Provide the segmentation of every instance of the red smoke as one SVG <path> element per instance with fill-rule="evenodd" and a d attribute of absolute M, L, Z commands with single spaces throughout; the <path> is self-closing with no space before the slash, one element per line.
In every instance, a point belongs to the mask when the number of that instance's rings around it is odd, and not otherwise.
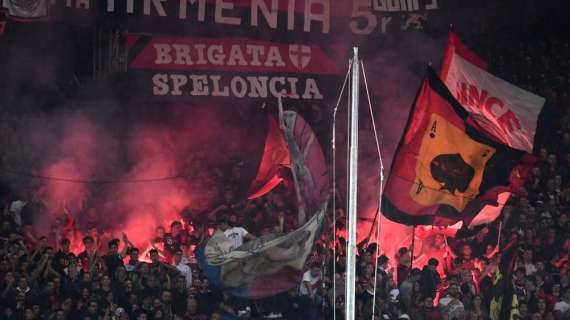
<path fill-rule="evenodd" d="M 228 175 L 221 169 L 234 166 L 240 159 L 246 159 L 251 167 L 256 167 L 256 156 L 263 147 L 263 135 L 253 126 L 230 120 L 235 114 L 222 114 L 216 107 L 178 106 L 169 106 L 169 115 L 164 119 L 153 117 L 136 121 L 122 137 L 112 135 L 114 128 L 81 114 L 77 114 L 64 121 L 57 143 L 48 156 L 51 160 L 41 170 L 41 175 L 59 179 L 41 179 L 36 194 L 45 205 L 47 213 L 40 216 L 44 223 L 38 223 L 38 230 L 45 235 L 50 224 L 58 223 L 63 220 L 64 208 L 68 209 L 76 228 L 75 237 L 71 231 L 64 234 L 71 239 L 74 251 L 81 250 L 83 233 L 94 227 L 103 238 L 103 243 L 111 238 L 121 238 L 121 233 L 125 232 L 131 242 L 144 252 L 155 232 L 156 226 L 163 226 L 168 231 L 171 221 L 180 220 L 182 211 L 202 212 L 217 205 L 215 201 L 225 188 L 228 179 L 235 183 L 248 179 L 244 172 Z M 59 223 L 62 230 L 64 223 Z"/>
<path fill-rule="evenodd" d="M 131 159 L 138 159 L 124 179 L 127 180 L 137 180 L 172 177 L 163 181 L 124 183 L 113 188 L 114 205 L 124 212 L 126 218 L 120 230 L 125 230 L 132 242 L 143 249 L 154 234 L 155 228 L 159 225 L 164 225 L 168 231 L 168 226 L 172 221 L 180 218 L 180 212 L 193 204 L 193 199 L 199 197 L 203 199 L 204 194 L 193 196 L 194 190 L 188 182 L 190 177 L 180 174 L 181 160 L 178 154 L 179 149 L 183 149 L 189 142 L 177 140 L 177 133 L 169 128 L 163 127 L 146 127 L 135 129 L 129 140 L 129 151 Z M 214 199 L 205 199 L 209 201 Z"/>
<path fill-rule="evenodd" d="M 55 161 L 42 170 L 42 175 L 50 177 L 59 177 L 67 179 L 89 179 L 92 175 L 96 165 L 97 160 L 97 139 L 94 125 L 87 119 L 83 116 L 78 114 L 65 121 L 62 134 L 62 138 L 58 145 L 52 146 L 57 155 Z M 88 185 L 79 183 L 74 183 L 55 180 L 45 180 L 43 185 L 39 189 L 38 195 L 45 205 L 51 219 L 56 215 L 63 213 L 64 208 L 74 211 L 82 207 L 87 198 L 89 191 Z"/>

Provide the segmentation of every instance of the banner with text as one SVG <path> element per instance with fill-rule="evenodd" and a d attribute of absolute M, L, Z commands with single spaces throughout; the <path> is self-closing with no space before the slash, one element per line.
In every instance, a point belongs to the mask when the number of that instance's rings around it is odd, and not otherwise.
<path fill-rule="evenodd" d="M 438 11 L 450 0 L 360 0 L 344 1 L 322 0 L 139 0 L 35 0 L 50 4 L 49 16 L 52 20 L 78 24 L 89 24 L 94 21 L 104 19 L 106 24 L 113 24 L 113 18 L 116 24 L 138 32 L 172 33 L 188 35 L 200 31 L 207 32 L 208 26 L 216 25 L 221 27 L 266 28 L 276 31 L 334 34 L 348 32 L 359 35 L 365 35 L 377 33 L 392 33 L 404 30 L 422 29 L 435 18 L 433 13 Z M 3 0 L 10 3 L 31 2 L 19 0 Z M 20 17 L 17 10 L 12 12 L 15 17 Z"/>
<path fill-rule="evenodd" d="M 343 72 L 329 56 L 317 45 L 291 44 L 256 40 L 248 38 L 197 38 L 155 37 L 132 34 L 127 36 L 128 67 L 135 74 L 139 74 L 149 86 L 149 90 L 154 97 L 201 97 L 205 96 L 239 98 L 269 98 L 284 94 L 290 99 L 313 100 L 323 100 L 322 88 L 324 79 L 338 76 Z"/>

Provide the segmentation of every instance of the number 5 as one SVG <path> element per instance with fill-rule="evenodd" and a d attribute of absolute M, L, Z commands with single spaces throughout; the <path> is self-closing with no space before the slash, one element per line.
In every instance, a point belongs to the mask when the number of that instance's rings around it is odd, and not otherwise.
<path fill-rule="evenodd" d="M 351 31 L 355 34 L 369 34 L 377 27 L 378 21 L 377 17 L 372 13 L 370 0 L 353 0 L 352 16 L 352 20 L 350 24 Z M 354 21 L 358 18 L 364 18 L 365 23 L 363 27 L 359 27 L 359 21 Z"/>

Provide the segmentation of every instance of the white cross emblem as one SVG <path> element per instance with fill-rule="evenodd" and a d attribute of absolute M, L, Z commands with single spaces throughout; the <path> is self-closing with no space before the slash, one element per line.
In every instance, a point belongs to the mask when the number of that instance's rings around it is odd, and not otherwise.
<path fill-rule="evenodd" d="M 293 64 L 297 69 L 302 70 L 307 67 L 310 62 L 311 58 L 311 47 L 306 45 L 295 45 L 289 45 L 289 55 L 290 59 Z"/>

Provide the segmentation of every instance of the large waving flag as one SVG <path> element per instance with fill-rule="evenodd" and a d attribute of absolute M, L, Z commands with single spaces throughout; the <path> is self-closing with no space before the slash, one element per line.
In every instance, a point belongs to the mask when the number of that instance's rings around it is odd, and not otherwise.
<path fill-rule="evenodd" d="M 546 100 L 539 96 L 518 87 L 493 75 L 487 71 L 487 63 L 466 47 L 454 33 L 450 32 L 447 49 L 442 63 L 441 78 L 453 95 L 467 111 L 471 113 L 475 121 L 485 130 L 497 140 L 513 148 L 531 153 L 534 148 L 538 122 Z"/>
<path fill-rule="evenodd" d="M 283 139 L 287 142 L 288 150 L 292 163 L 291 168 L 295 177 L 295 186 L 299 197 L 298 212 L 309 213 L 308 220 L 299 228 L 286 234 L 270 234 L 248 242 L 237 248 L 232 249 L 231 241 L 219 230 L 198 249 L 197 254 L 200 266 L 209 279 L 218 286 L 236 296 L 259 298 L 270 296 L 291 289 L 300 283 L 305 264 L 324 219 L 328 201 L 329 179 L 322 150 L 312 130 L 300 116 L 290 110 L 281 114 L 279 123 L 284 135 Z"/>
<path fill-rule="evenodd" d="M 330 181 L 323 151 L 312 129 L 304 119 L 295 112 L 291 111 L 284 111 L 280 110 L 280 125 L 284 132 L 289 151 L 293 161 L 293 169 L 292 171 L 299 204 L 298 221 L 299 225 L 303 224 L 306 219 L 306 212 L 310 213 L 318 210 L 325 199 L 328 199 Z"/>
<path fill-rule="evenodd" d="M 545 103 L 545 99 L 505 81 L 493 75 L 487 71 L 489 64 L 468 48 L 455 33 L 450 32 L 447 45 L 440 72 L 441 78 L 453 95 L 459 102 L 471 115 L 478 126 L 492 138 L 515 149 L 521 150 L 531 153 L 543 142 L 548 130 L 548 120 L 553 110 Z M 510 198 L 511 192 L 505 191 L 499 194 L 498 206 L 492 205 L 483 206 L 478 214 L 471 222 L 470 227 L 491 222 L 499 216 L 504 204 Z"/>
<path fill-rule="evenodd" d="M 480 128 L 471 115 L 451 94 L 445 85 L 430 67 L 415 101 L 403 136 L 394 159 L 383 197 L 382 211 L 385 216 L 396 222 L 411 225 L 434 225 L 447 226 L 463 220 L 468 225 L 484 206 L 497 206 L 500 193 L 507 192 L 518 188 L 523 184 L 527 172 L 534 160 L 528 153 L 512 148 L 497 141 Z"/>

